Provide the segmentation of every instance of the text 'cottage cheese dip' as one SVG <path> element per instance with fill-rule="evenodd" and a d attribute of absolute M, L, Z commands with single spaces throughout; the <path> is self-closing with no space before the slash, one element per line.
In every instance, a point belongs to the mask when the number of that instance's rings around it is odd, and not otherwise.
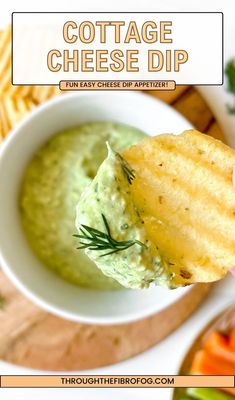
<path fill-rule="evenodd" d="M 75 224 L 76 206 L 84 189 L 91 183 L 100 165 L 106 157 L 107 150 L 105 142 L 109 142 L 113 149 L 120 151 L 137 142 L 145 136 L 142 132 L 136 129 L 122 124 L 110 122 L 91 122 L 72 128 L 57 134 L 48 141 L 34 156 L 28 166 L 24 175 L 20 197 L 20 209 L 23 226 L 30 245 L 37 256 L 47 267 L 53 270 L 66 280 L 79 286 L 98 289 L 111 289 L 122 288 L 117 282 L 103 274 L 91 260 L 80 250 L 75 249 L 80 245 L 78 239 L 72 236 L 76 231 Z"/>

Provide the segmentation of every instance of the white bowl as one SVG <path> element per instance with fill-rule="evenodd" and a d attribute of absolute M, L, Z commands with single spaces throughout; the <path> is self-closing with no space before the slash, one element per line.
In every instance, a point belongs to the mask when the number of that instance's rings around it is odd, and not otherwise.
<path fill-rule="evenodd" d="M 135 92 L 82 92 L 58 97 L 35 109 L 7 138 L 1 147 L 0 152 L 0 264 L 8 276 L 23 293 L 33 301 L 46 310 L 65 318 L 77 321 L 98 324 L 111 324 L 128 322 L 145 317 L 166 307 L 181 297 L 189 289 L 185 288 L 170 291 L 157 287 L 143 290 L 100 291 L 81 288 L 70 284 L 63 280 L 44 266 L 31 251 L 22 229 L 18 208 L 18 195 L 24 170 L 29 161 L 38 148 L 56 132 L 88 121 L 111 120 L 128 124 L 143 130 L 150 135 L 154 135 L 164 132 L 172 132 L 179 133 L 183 130 L 191 127 L 189 122 L 167 105 L 147 95 Z"/>

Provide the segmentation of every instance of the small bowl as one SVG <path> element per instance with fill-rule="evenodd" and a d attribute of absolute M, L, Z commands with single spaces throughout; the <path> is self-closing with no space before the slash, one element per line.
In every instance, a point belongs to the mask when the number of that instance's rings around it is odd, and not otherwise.
<path fill-rule="evenodd" d="M 188 288 L 182 288 L 172 291 L 157 287 L 153 287 L 147 290 L 100 291 L 82 288 L 71 284 L 65 281 L 44 266 L 33 253 L 27 241 L 21 225 L 18 207 L 18 198 L 23 174 L 27 165 L 35 152 L 54 134 L 64 129 L 90 121 L 116 121 L 137 127 L 150 135 L 156 135 L 163 132 L 173 132 L 178 133 L 191 127 L 188 121 L 170 107 L 160 101 L 142 93 L 132 92 L 82 92 L 57 97 L 37 108 L 26 117 L 6 139 L 0 149 L 0 197 L 1 201 L 0 214 L 0 264 L 8 276 L 21 291 L 34 302 L 48 311 L 65 318 L 77 321 L 96 324 L 110 324 L 130 322 L 150 315 L 168 306 L 185 294 Z"/>

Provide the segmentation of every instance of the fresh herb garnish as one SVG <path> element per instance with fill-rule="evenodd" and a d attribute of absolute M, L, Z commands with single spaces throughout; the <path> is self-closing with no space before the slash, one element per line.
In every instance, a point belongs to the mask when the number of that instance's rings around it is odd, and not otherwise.
<path fill-rule="evenodd" d="M 105 216 L 101 213 L 104 224 L 106 231 L 106 233 L 100 231 L 94 228 L 82 224 L 80 228 L 80 234 L 72 235 L 80 239 L 80 246 L 76 249 L 82 249 L 87 248 L 90 250 L 100 251 L 105 250 L 112 250 L 99 256 L 102 257 L 115 253 L 122 251 L 136 244 L 146 248 L 146 245 L 141 242 L 137 240 L 118 241 L 112 237 L 109 225 Z"/>
<path fill-rule="evenodd" d="M 116 153 L 116 155 L 119 159 L 121 163 L 121 165 L 123 172 L 127 179 L 129 184 L 131 184 L 135 177 L 134 171 L 123 157 L 118 153 Z"/>
<path fill-rule="evenodd" d="M 226 66 L 225 73 L 227 77 L 227 90 L 235 96 L 235 59 L 233 59 L 229 61 Z M 227 107 L 229 112 L 231 113 L 235 113 L 235 105 L 228 105 Z"/>

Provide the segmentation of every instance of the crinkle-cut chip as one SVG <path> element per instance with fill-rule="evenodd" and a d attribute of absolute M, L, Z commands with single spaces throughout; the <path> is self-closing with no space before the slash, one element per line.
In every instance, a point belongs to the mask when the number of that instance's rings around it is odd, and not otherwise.
<path fill-rule="evenodd" d="M 58 87 L 54 86 L 34 86 L 24 85 L 20 86 L 18 85 L 12 85 L 11 80 L 11 24 L 6 29 L 0 32 L 0 89 L 0 95 L 6 94 L 12 97 L 15 96 L 23 98 L 29 97 L 33 99 L 33 101 L 39 104 L 52 97 L 61 93 Z"/>
<path fill-rule="evenodd" d="M 61 93 L 58 87 L 54 86 L 46 86 L 12 85 L 11 80 L 11 24 L 5 29 L 0 32 L 0 142 L 17 123 L 31 110 L 38 104 L 52 97 Z"/>
<path fill-rule="evenodd" d="M 4 139 L 4 135 L 3 126 L 1 118 L 1 113 L 0 115 L 0 145 L 2 143 Z"/>
<path fill-rule="evenodd" d="M 135 171 L 135 178 L 130 186 L 131 192 L 137 208 L 140 212 L 149 238 L 157 246 L 162 257 L 169 262 L 174 277 L 172 283 L 176 286 L 198 282 L 209 282 L 219 280 L 235 265 L 235 189 L 232 182 L 233 169 L 235 165 L 235 151 L 221 142 L 194 130 L 188 130 L 179 135 L 165 134 L 155 137 L 144 139 L 136 145 L 131 147 L 122 154 Z"/>
<path fill-rule="evenodd" d="M 57 86 L 34 86 L 33 89 L 32 94 L 32 98 L 39 104 L 53 97 L 62 93 Z"/>
<path fill-rule="evenodd" d="M 11 83 L 11 26 L 9 25 L 5 30 L 1 32 L 0 39 L 0 90 L 0 94 L 4 91 L 6 91 L 9 87 Z"/>
<path fill-rule="evenodd" d="M 1 74 L 2 78 L 0 80 L 0 95 L 4 95 L 10 91 L 11 87 L 15 87 L 11 85 L 11 70 L 9 65 L 9 68 Z"/>
<path fill-rule="evenodd" d="M 5 111 L 5 107 L 4 103 L 3 98 L 0 98 L 0 116 L 1 126 L 3 134 L 3 138 L 4 137 L 7 135 L 11 128 L 7 115 Z"/>
<path fill-rule="evenodd" d="M 33 86 L 23 85 L 22 86 L 16 85 L 11 85 L 7 93 L 9 95 L 13 97 L 13 96 L 18 97 L 25 98 L 27 97 L 31 97 L 33 90 Z"/>
<path fill-rule="evenodd" d="M 8 44 L 9 42 L 10 44 L 11 36 L 11 25 L 8 25 L 2 32 L 1 30 L 0 37 L 0 53 L 3 54 L 4 52 L 4 50 Z"/>
<path fill-rule="evenodd" d="M 15 127 L 20 120 L 30 111 L 36 106 L 34 102 L 30 99 L 23 98 L 17 97 L 13 97 L 5 95 L 0 101 L 0 118 L 3 128 L 3 136 L 6 136 L 11 129 Z"/>

